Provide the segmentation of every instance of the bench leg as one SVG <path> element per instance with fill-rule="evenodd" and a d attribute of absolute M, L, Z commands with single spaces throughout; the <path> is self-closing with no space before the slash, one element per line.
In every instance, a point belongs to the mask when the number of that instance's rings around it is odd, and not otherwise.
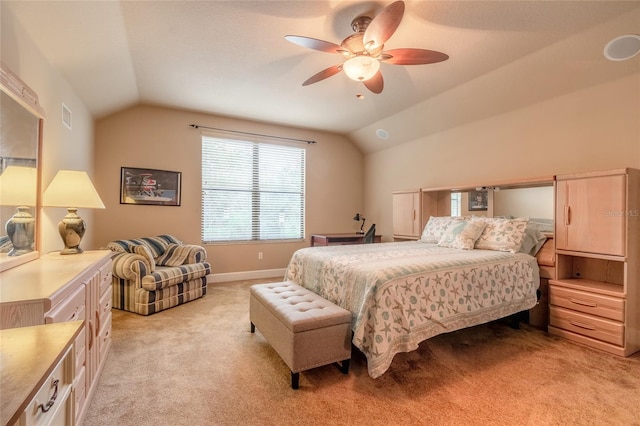
<path fill-rule="evenodd" d="M 255 333 L 255 326 L 252 322 L 251 325 L 251 333 Z"/>
<path fill-rule="evenodd" d="M 341 362 L 335 362 L 334 365 L 344 374 L 348 374 L 350 363 L 350 359 L 346 359 Z"/>
<path fill-rule="evenodd" d="M 299 387 L 299 373 L 297 373 L 291 372 L 291 385 L 292 389 L 298 389 Z"/>

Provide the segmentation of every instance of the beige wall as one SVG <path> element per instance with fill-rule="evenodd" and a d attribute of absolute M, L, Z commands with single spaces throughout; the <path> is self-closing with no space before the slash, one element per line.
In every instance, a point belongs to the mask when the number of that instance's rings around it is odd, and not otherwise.
<path fill-rule="evenodd" d="M 200 243 L 200 211 L 201 175 L 200 168 L 201 132 L 188 126 L 190 124 L 294 138 L 316 140 L 317 144 L 307 145 L 306 200 L 306 234 L 329 232 L 354 232 L 359 224 L 351 220 L 356 212 L 363 212 L 363 156 L 351 142 L 342 136 L 179 110 L 148 106 L 138 106 L 97 121 L 95 142 L 96 162 L 96 185 L 100 187 L 102 197 L 107 209 L 96 213 L 97 229 L 96 240 L 103 245 L 112 239 L 131 238 L 169 233 L 189 243 Z M 122 166 L 178 171 L 182 172 L 182 201 L 179 207 L 132 205 L 120 205 L 119 200 L 120 170 Z M 214 275 L 244 271 L 258 271 L 285 268 L 294 250 L 310 245 L 308 240 L 302 243 L 256 243 L 213 245 L 206 246 L 209 258 L 213 263 Z M 263 252 L 263 259 L 258 261 L 258 252 Z"/>
<path fill-rule="evenodd" d="M 365 208 L 376 222 L 381 233 L 388 239 L 392 229 L 391 195 L 393 191 L 418 187 L 441 187 L 476 184 L 482 186 L 488 183 L 510 179 L 534 177 L 576 172 L 626 167 L 640 168 L 640 72 L 630 75 L 487 118 L 461 125 L 391 148 L 367 155 L 365 159 Z M 474 84 L 483 84 L 481 79 Z"/>
<path fill-rule="evenodd" d="M 40 103 L 45 111 L 46 117 L 44 124 L 41 162 L 42 168 L 42 186 L 44 190 L 59 169 L 85 170 L 93 178 L 93 119 L 87 109 L 57 69 L 50 64 L 26 34 L 23 27 L 16 21 L 9 9 L 0 2 L 1 30 L 1 61 L 38 94 Z M 62 249 L 64 245 L 57 231 L 57 223 L 66 213 L 66 209 L 52 208 L 43 208 L 39 213 L 41 219 L 41 254 Z M 87 222 L 88 230 L 81 245 L 85 249 L 97 248 L 94 239 L 93 210 L 80 209 L 79 213 Z M 72 129 L 70 130 L 62 124 L 62 102 L 72 111 Z"/>
<path fill-rule="evenodd" d="M 90 228 L 82 244 L 86 249 L 97 248 L 112 239 L 171 232 L 188 242 L 199 242 L 199 133 L 186 126 L 191 123 L 319 140 L 318 144 L 308 147 L 307 200 L 307 233 L 353 231 L 359 226 L 351 219 L 358 210 L 389 240 L 391 235 L 391 192 L 407 188 L 455 186 L 553 174 L 630 166 L 640 168 L 640 74 L 637 57 L 623 64 L 608 64 L 607 69 L 627 67 L 615 75 L 574 73 L 576 82 L 567 80 L 555 98 L 526 103 L 527 93 L 513 96 L 512 91 L 524 84 L 519 77 L 522 71 L 536 66 L 545 55 L 537 54 L 469 83 L 463 87 L 430 101 L 428 111 L 438 118 L 439 127 L 396 147 L 369 154 L 365 158 L 345 137 L 189 112 L 143 106 L 123 111 L 96 123 L 95 154 L 93 141 L 94 127 L 90 114 L 58 71 L 44 58 L 6 8 L 1 9 L 2 61 L 37 91 L 46 113 L 42 163 L 45 188 L 59 168 L 88 170 L 107 207 L 104 211 L 80 210 Z M 120 166 L 178 170 L 183 172 L 183 197 L 181 207 L 130 206 L 119 204 Z M 294 250 L 307 244 L 263 244 L 207 246 L 216 273 L 284 268 Z M 43 251 L 59 250 L 62 245 L 56 230 L 56 223 L 64 213 L 63 209 L 43 209 Z M 495 98 L 515 98 L 510 109 L 483 109 L 468 101 L 470 96 L 485 103 Z M 73 130 L 68 130 L 60 121 L 62 102 L 73 111 Z M 496 85 L 506 81 L 510 90 L 496 91 Z M 422 116 L 418 115 L 411 127 L 421 129 Z M 620 31 L 607 30 L 606 41 Z M 258 251 L 264 252 L 264 260 L 257 261 Z M 635 66 L 635 72 L 628 73 L 629 62 Z M 474 114 L 467 110 L 488 112 Z"/>

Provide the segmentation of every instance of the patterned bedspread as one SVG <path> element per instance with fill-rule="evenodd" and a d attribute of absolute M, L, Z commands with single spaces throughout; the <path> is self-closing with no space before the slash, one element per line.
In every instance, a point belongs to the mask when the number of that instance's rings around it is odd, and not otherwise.
<path fill-rule="evenodd" d="M 485 250 L 458 250 L 420 242 L 396 242 L 390 243 L 317 247 L 300 249 L 294 253 L 286 272 L 286 279 L 294 282 L 352 312 L 353 344 L 363 352 L 367 358 L 369 375 L 376 379 L 388 369 L 396 353 L 415 350 L 420 342 L 436 335 L 487 322 L 533 307 L 536 303 L 536 291 L 539 285 L 539 272 L 536 259 L 528 255 Z"/>

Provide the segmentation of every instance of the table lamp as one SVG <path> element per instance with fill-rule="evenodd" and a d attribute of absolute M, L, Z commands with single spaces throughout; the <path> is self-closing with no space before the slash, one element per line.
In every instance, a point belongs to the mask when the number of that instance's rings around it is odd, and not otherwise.
<path fill-rule="evenodd" d="M 36 206 L 37 182 L 37 171 L 35 167 L 15 166 L 8 166 L 0 176 L 0 205 L 7 206 L 17 206 L 17 211 L 7 222 L 5 228 L 12 245 L 12 249 L 8 253 L 9 256 L 16 256 L 33 251 L 35 231 L 35 219 L 31 213 L 31 206 Z"/>
<path fill-rule="evenodd" d="M 363 228 L 365 223 L 365 221 L 366 219 L 358 213 L 357 212 L 353 219 L 354 221 L 358 221 L 362 220 L 362 225 L 361 223 L 360 231 L 357 233 L 364 234 Z"/>
<path fill-rule="evenodd" d="M 57 226 L 65 247 L 60 253 L 64 255 L 69 254 L 78 254 L 84 252 L 80 247 L 80 242 L 86 231 L 86 223 L 77 213 L 78 208 L 85 208 L 104 209 L 105 207 L 87 173 L 83 171 L 65 170 L 59 170 L 44 193 L 42 203 L 46 207 L 67 207 L 68 213 Z"/>

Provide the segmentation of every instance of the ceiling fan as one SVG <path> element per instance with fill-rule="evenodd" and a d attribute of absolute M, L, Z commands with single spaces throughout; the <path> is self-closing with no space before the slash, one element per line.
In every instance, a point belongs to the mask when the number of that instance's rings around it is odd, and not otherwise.
<path fill-rule="evenodd" d="M 340 45 L 330 42 L 308 37 L 292 35 L 285 36 L 286 40 L 303 47 L 330 53 L 337 53 L 346 58 L 344 62 L 325 69 L 306 80 L 302 85 L 306 86 L 323 80 L 344 70 L 348 77 L 356 81 L 361 81 L 372 92 L 377 94 L 382 92 L 384 85 L 383 77 L 380 71 L 380 62 L 396 65 L 415 65 L 436 63 L 447 60 L 449 56 L 443 53 L 430 50 L 411 48 L 401 48 L 384 51 L 384 43 L 391 37 L 398 27 L 403 17 L 405 6 L 403 1 L 396 1 L 386 7 L 377 15 L 373 19 L 367 16 L 356 17 L 351 24 L 354 33 L 343 40 Z"/>

